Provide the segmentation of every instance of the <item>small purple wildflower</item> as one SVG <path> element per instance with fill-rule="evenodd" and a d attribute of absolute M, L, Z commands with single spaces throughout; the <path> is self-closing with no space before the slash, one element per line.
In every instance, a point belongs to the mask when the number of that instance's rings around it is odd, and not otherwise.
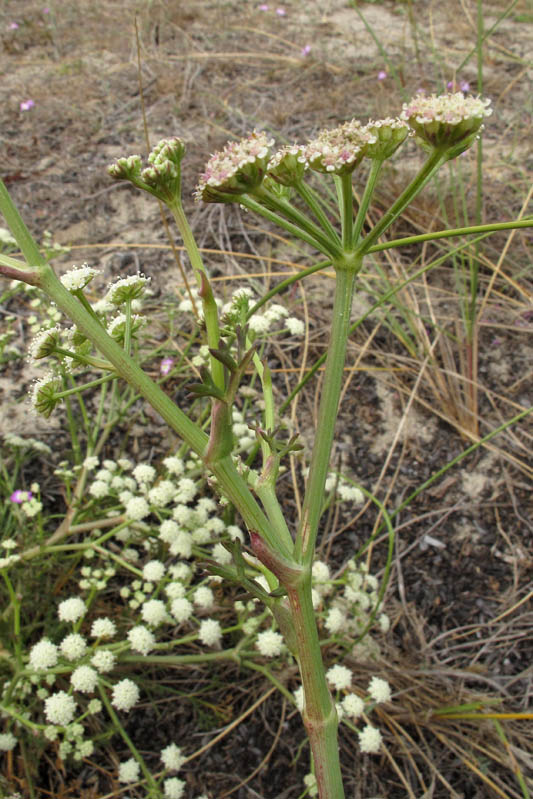
<path fill-rule="evenodd" d="M 380 82 L 381 81 L 387 78 L 387 72 L 384 70 L 380 70 L 378 73 L 377 78 Z"/>
<path fill-rule="evenodd" d="M 275 13 L 279 16 L 284 16 L 286 15 L 286 11 L 284 8 L 280 7 L 278 7 Z"/>
<path fill-rule="evenodd" d="M 24 502 L 31 500 L 33 495 L 31 491 L 25 491 L 18 489 L 13 492 L 10 497 L 10 501 L 17 504 L 21 504 Z"/>
<path fill-rule="evenodd" d="M 48 7 L 44 7 L 46 8 L 43 8 L 43 12 L 41 13 L 45 14 L 49 14 L 50 13 L 50 9 Z"/>
<path fill-rule="evenodd" d="M 470 89 L 470 85 L 468 81 L 464 80 L 462 80 L 459 87 L 461 91 L 465 93 L 469 91 Z"/>
<path fill-rule="evenodd" d="M 35 102 L 31 99 L 29 99 L 29 100 L 21 102 L 20 105 L 20 110 L 22 111 L 26 111 L 30 110 L 35 106 Z"/>
<path fill-rule="evenodd" d="M 307 44 L 302 48 L 301 53 L 301 55 L 305 57 L 306 56 L 311 52 L 311 45 Z"/>
<path fill-rule="evenodd" d="M 258 6 L 259 10 L 264 11 L 268 11 L 269 9 L 269 8 L 268 4 L 261 4 Z"/>
<path fill-rule="evenodd" d="M 17 22 L 13 22 L 9 24 L 8 29 L 11 30 L 15 30 L 19 28 L 19 24 Z"/>
<path fill-rule="evenodd" d="M 161 361 L 160 366 L 160 373 L 164 375 L 166 375 L 170 372 L 174 362 L 172 358 L 166 358 Z"/>

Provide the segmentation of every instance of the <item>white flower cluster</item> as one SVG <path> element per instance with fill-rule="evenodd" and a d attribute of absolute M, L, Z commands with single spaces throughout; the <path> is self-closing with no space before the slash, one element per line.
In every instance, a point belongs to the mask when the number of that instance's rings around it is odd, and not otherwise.
<path fill-rule="evenodd" d="M 62 283 L 69 292 L 82 291 L 98 272 L 98 270 L 91 268 L 86 263 L 78 267 L 74 265 L 71 270 L 62 275 L 60 279 Z"/>

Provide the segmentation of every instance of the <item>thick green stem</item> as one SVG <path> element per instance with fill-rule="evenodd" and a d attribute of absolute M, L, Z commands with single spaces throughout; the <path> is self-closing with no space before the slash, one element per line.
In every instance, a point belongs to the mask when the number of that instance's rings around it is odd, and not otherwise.
<path fill-rule="evenodd" d="M 336 710 L 326 680 L 311 593 L 311 566 L 305 570 L 298 585 L 293 587 L 287 586 L 298 655 L 298 660 L 304 693 L 304 703 L 303 718 L 311 747 L 320 799 L 343 799 L 344 795 L 340 765 L 337 734 L 338 720 Z"/>
<path fill-rule="evenodd" d="M 353 259 L 348 268 L 337 268 L 335 296 L 331 333 L 319 409 L 316 437 L 312 455 L 302 512 L 302 516 L 295 545 L 295 559 L 306 564 L 311 564 L 322 509 L 325 483 L 327 476 L 342 383 L 346 349 L 349 332 L 353 292 L 356 278 L 362 263 L 361 258 Z"/>

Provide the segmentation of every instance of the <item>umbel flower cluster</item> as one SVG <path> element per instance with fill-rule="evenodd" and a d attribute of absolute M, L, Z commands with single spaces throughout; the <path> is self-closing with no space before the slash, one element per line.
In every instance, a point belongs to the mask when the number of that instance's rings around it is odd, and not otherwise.
<path fill-rule="evenodd" d="M 229 142 L 222 151 L 215 153 L 208 162 L 198 184 L 195 196 L 205 202 L 233 202 L 241 195 L 254 192 L 267 174 L 284 186 L 298 185 L 306 169 L 336 175 L 350 174 L 364 157 L 382 160 L 391 157 L 408 136 L 414 136 L 425 149 L 440 148 L 449 150 L 452 158 L 470 145 L 482 126 L 483 119 L 491 114 L 490 100 L 466 96 L 462 92 L 439 95 L 420 95 L 404 105 L 400 117 L 371 121 L 364 125 L 355 118 L 336 128 L 323 130 L 307 144 L 284 147 L 271 156 L 270 149 L 274 142 L 264 133 L 255 131 L 248 137 L 236 142 Z"/>

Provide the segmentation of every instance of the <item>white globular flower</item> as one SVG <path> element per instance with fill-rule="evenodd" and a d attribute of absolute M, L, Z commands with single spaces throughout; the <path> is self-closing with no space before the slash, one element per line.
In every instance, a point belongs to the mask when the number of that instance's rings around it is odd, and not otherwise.
<path fill-rule="evenodd" d="M 75 669 L 71 676 L 70 682 L 74 689 L 83 693 L 89 693 L 93 692 L 98 682 L 98 673 L 92 668 L 86 665 L 82 665 Z"/>
<path fill-rule="evenodd" d="M 150 560 L 143 568 L 143 576 L 145 580 L 156 583 L 160 581 L 164 576 L 166 571 L 165 566 L 161 561 L 155 560 Z"/>
<path fill-rule="evenodd" d="M 127 637 L 131 647 L 135 651 L 139 652 L 143 655 L 147 655 L 155 646 L 156 640 L 152 632 L 142 625 L 138 625 L 130 630 Z"/>
<path fill-rule="evenodd" d="M 270 657 L 275 657 L 281 654 L 283 647 L 283 635 L 272 630 L 267 630 L 258 634 L 256 642 L 256 647 L 263 656 Z"/>
<path fill-rule="evenodd" d="M 115 667 L 116 657 L 112 650 L 100 649 L 95 653 L 91 659 L 92 665 L 101 673 L 106 673 L 110 671 Z"/>
<path fill-rule="evenodd" d="M 98 638 L 112 638 L 116 633 L 116 624 L 110 619 L 106 617 L 94 620 L 91 629 L 91 636 Z"/>
<path fill-rule="evenodd" d="M 60 621 L 73 622 L 73 623 L 79 620 L 86 612 L 87 608 L 83 600 L 78 597 L 72 597 L 61 602 L 58 607 L 58 616 Z"/>
<path fill-rule="evenodd" d="M 126 514 L 127 518 L 133 521 L 139 521 L 150 515 L 150 508 L 144 497 L 134 497 L 127 502 L 125 506 Z"/>
<path fill-rule="evenodd" d="M 34 645 L 30 651 L 29 660 L 31 667 L 35 670 L 45 670 L 54 667 L 58 661 L 58 647 L 47 639 L 43 639 Z"/>
<path fill-rule="evenodd" d="M 15 747 L 17 743 L 17 739 L 12 733 L 8 732 L 9 733 L 0 733 L 0 751 L 11 751 Z"/>
<path fill-rule="evenodd" d="M 208 609 L 213 606 L 214 600 L 214 596 L 213 592 L 209 587 L 205 586 L 199 586 L 194 593 L 193 598 L 194 604 L 202 608 Z"/>
<path fill-rule="evenodd" d="M 218 543 L 213 547 L 212 554 L 214 560 L 221 565 L 229 565 L 232 561 L 232 554 L 220 543 Z"/>
<path fill-rule="evenodd" d="M 152 504 L 158 507 L 165 507 L 171 502 L 175 495 L 176 491 L 175 485 L 169 480 L 162 480 L 148 492 L 148 498 Z"/>
<path fill-rule="evenodd" d="M 79 267 L 73 266 L 73 268 L 60 277 L 60 280 L 63 285 L 68 291 L 73 292 L 82 290 L 93 278 L 98 272 L 97 270 L 90 267 L 86 264 L 83 264 Z"/>
<path fill-rule="evenodd" d="M 63 639 L 60 645 L 61 654 L 69 661 L 74 661 L 82 657 L 86 652 L 87 648 L 87 644 L 84 638 L 79 633 L 72 633 Z"/>
<path fill-rule="evenodd" d="M 321 582 L 327 582 L 330 578 L 330 571 L 328 565 L 324 562 L 319 560 L 315 560 L 312 566 L 312 576 L 314 581 Z"/>
<path fill-rule="evenodd" d="M 295 336 L 300 336 L 304 334 L 305 330 L 305 325 L 303 321 L 295 317 L 289 317 L 286 321 L 286 326 L 291 334 Z"/>
<path fill-rule="evenodd" d="M 118 781 L 122 783 L 129 783 L 138 782 L 140 775 L 140 769 L 139 765 L 135 759 L 131 758 L 130 759 L 119 764 L 118 777 Z"/>
<path fill-rule="evenodd" d="M 95 498 L 99 499 L 108 496 L 109 492 L 109 485 L 104 481 L 100 480 L 96 480 L 91 483 L 89 490 L 89 494 Z"/>
<path fill-rule="evenodd" d="M 181 476 L 185 469 L 182 459 L 176 456 L 169 456 L 163 460 L 163 464 L 166 468 L 169 473 L 177 476 Z"/>
<path fill-rule="evenodd" d="M 258 334 L 264 334 L 269 331 L 271 324 L 270 318 L 265 315 L 255 314 L 250 318 L 248 325 L 249 329 Z"/>
<path fill-rule="evenodd" d="M 389 683 L 385 680 L 378 677 L 374 676 L 369 683 L 368 692 L 370 696 L 376 703 L 389 702 L 392 695 Z"/>
<path fill-rule="evenodd" d="M 327 671 L 326 676 L 327 680 L 333 688 L 339 691 L 350 687 L 353 674 L 350 669 L 340 664 L 336 664 Z"/>
<path fill-rule="evenodd" d="M 114 686 L 112 693 L 112 705 L 119 710 L 127 712 L 134 706 L 139 699 L 140 693 L 136 684 L 131 680 L 126 678 L 122 680 Z"/>
<path fill-rule="evenodd" d="M 163 786 L 164 790 L 164 795 L 165 799 L 182 799 L 186 787 L 186 783 L 178 778 L 175 777 L 164 780 Z"/>
<path fill-rule="evenodd" d="M 362 753 L 376 753 L 379 751 L 382 741 L 382 737 L 380 731 L 376 728 L 370 725 L 366 725 L 362 731 L 358 732 L 359 744 Z"/>
<path fill-rule="evenodd" d="M 335 634 L 341 631 L 346 626 L 346 617 L 339 608 L 333 607 L 328 612 L 325 622 L 325 627 L 331 634 Z"/>
<path fill-rule="evenodd" d="M 168 619 L 165 603 L 161 600 L 155 599 L 151 599 L 143 604 L 141 610 L 141 616 L 146 623 L 153 626 L 157 626 Z"/>
<path fill-rule="evenodd" d="M 188 558 L 191 556 L 192 552 L 193 539 L 190 533 L 185 530 L 180 530 L 176 536 L 170 544 L 169 549 L 171 555 L 183 558 Z"/>
<path fill-rule="evenodd" d="M 133 475 L 137 482 L 141 484 L 146 483 L 150 483 L 155 479 L 156 473 L 155 468 L 147 464 L 138 464 L 133 471 Z"/>
<path fill-rule="evenodd" d="M 184 622 L 192 616 L 193 610 L 193 606 L 191 602 L 184 597 L 179 597 L 172 600 L 171 607 L 170 606 L 171 613 L 178 623 Z"/>
<path fill-rule="evenodd" d="M 322 130 L 315 139 L 308 143 L 304 149 L 304 155 L 310 168 L 324 173 L 341 175 L 351 173 L 363 158 L 369 145 L 378 141 L 375 133 L 363 127 L 358 120 L 353 119 L 336 128 Z"/>
<path fill-rule="evenodd" d="M 181 750 L 175 743 L 171 743 L 161 751 L 161 760 L 167 770 L 179 770 L 186 758 L 182 755 Z"/>
<path fill-rule="evenodd" d="M 337 488 L 337 493 L 342 500 L 346 501 L 350 501 L 356 504 L 362 504 L 364 501 L 364 494 L 358 487 L 354 486 L 344 483 L 340 483 Z"/>
<path fill-rule="evenodd" d="M 47 720 L 52 724 L 60 726 L 66 726 L 72 721 L 75 716 L 76 710 L 76 705 L 75 700 L 64 691 L 60 691 L 48 697 L 45 701 L 45 715 Z"/>
<path fill-rule="evenodd" d="M 201 622 L 198 634 L 202 643 L 207 646 L 214 646 L 218 644 L 222 636 L 222 631 L 219 621 L 212 619 L 208 619 Z"/>
<path fill-rule="evenodd" d="M 342 705 L 345 714 L 353 718 L 358 718 L 363 714 L 365 707 L 365 701 L 355 694 L 349 693 L 343 698 Z"/>

